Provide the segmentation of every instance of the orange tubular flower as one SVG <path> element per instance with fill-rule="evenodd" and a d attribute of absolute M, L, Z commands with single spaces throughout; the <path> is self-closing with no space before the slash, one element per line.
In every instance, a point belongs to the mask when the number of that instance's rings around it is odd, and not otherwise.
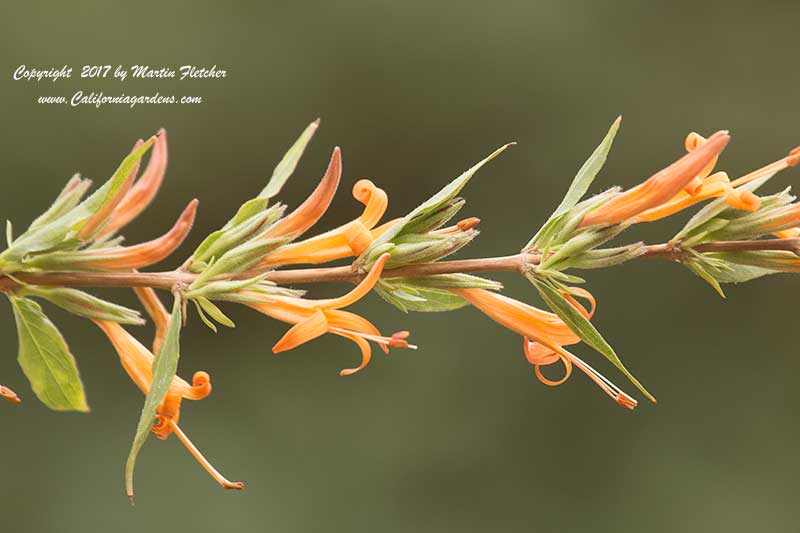
<path fill-rule="evenodd" d="M 563 349 L 564 346 L 580 343 L 580 338 L 555 314 L 541 310 L 494 292 L 482 289 L 449 289 L 454 293 L 462 297 L 495 321 L 505 327 L 523 336 L 524 340 L 523 348 L 527 359 L 533 365 L 536 376 L 543 383 L 549 386 L 556 386 L 565 382 L 571 376 L 573 364 L 583 371 L 610 397 L 621 406 L 631 410 L 636 407 L 637 401 L 622 391 L 590 366 L 573 354 Z M 594 297 L 586 290 L 574 287 L 565 296 L 587 319 L 593 316 L 596 305 Z M 543 376 L 539 367 L 552 364 L 560 360 L 564 364 L 565 374 L 560 380 L 554 381 Z M 585 299 L 591 304 L 588 310 L 577 301 L 572 294 Z"/>
<path fill-rule="evenodd" d="M 182 399 L 199 400 L 209 395 L 212 389 L 209 375 L 205 372 L 199 371 L 194 374 L 191 385 L 176 375 L 165 397 L 157 409 L 157 422 L 151 430 L 160 439 L 165 439 L 174 432 L 182 443 L 210 475 L 225 489 L 241 489 L 245 486 L 240 482 L 230 482 L 213 467 L 183 432 L 178 425 Z M 117 352 L 123 367 L 130 377 L 145 395 L 149 392 L 152 381 L 152 365 L 154 358 L 153 354 L 121 326 L 118 323 L 94 319 L 95 324 L 105 333 Z"/>
<path fill-rule="evenodd" d="M 318 186 L 306 200 L 291 213 L 281 220 L 269 233 L 268 237 L 278 237 L 293 234 L 300 236 L 313 226 L 327 210 L 334 196 L 339 184 L 342 170 L 341 155 L 340 148 L 335 147 L 327 169 Z"/>
<path fill-rule="evenodd" d="M 171 229 L 159 238 L 133 246 L 107 250 L 100 249 L 83 255 L 84 260 L 92 267 L 109 270 L 127 270 L 149 266 L 162 260 L 173 252 L 183 241 L 190 231 L 194 221 L 199 200 L 195 199 L 190 202 Z"/>
<path fill-rule="evenodd" d="M 341 309 L 354 303 L 367 294 L 377 282 L 390 255 L 385 253 L 378 260 L 365 278 L 350 292 L 338 298 L 321 300 L 307 300 L 300 298 L 277 296 L 270 296 L 250 291 L 242 291 L 243 295 L 261 300 L 245 304 L 272 318 L 295 325 L 273 346 L 273 353 L 279 353 L 293 348 L 328 333 L 332 333 L 355 342 L 361 351 L 362 359 L 359 367 L 340 370 L 340 375 L 345 376 L 354 374 L 365 367 L 371 359 L 371 349 L 368 341 L 374 341 L 388 354 L 388 347 L 403 348 L 417 348 L 407 342 L 408 332 L 402 331 L 388 337 L 382 336 L 376 327 L 366 319 Z"/>
<path fill-rule="evenodd" d="M 737 191 L 736 188 L 760 178 L 774 174 L 789 167 L 797 165 L 800 160 L 800 146 L 791 151 L 787 156 L 732 181 L 731 182 L 725 172 L 717 172 L 711 175 L 701 173 L 693 180 L 697 186 L 692 189 L 679 192 L 674 198 L 658 207 L 648 210 L 636 217 L 636 221 L 647 222 L 663 218 L 706 199 L 716 197 L 725 197 L 728 204 L 735 208 L 750 211 L 756 211 L 760 206 L 760 199 L 750 191 Z M 691 133 L 687 136 L 685 144 L 687 151 L 691 152 L 699 146 L 708 141 L 696 133 Z M 778 237 L 788 237 L 797 236 L 800 232 L 796 230 L 788 230 L 784 232 L 775 232 Z M 704 170 L 711 171 L 711 166 Z"/>
<path fill-rule="evenodd" d="M 147 167 L 140 178 L 133 184 L 121 198 L 118 205 L 113 210 L 105 224 L 98 233 L 98 238 L 112 234 L 132 221 L 150 204 L 156 195 L 162 183 L 166 170 L 168 158 L 167 151 L 167 137 L 166 132 L 163 128 L 158 131 Z M 134 170 L 133 177 L 137 174 Z"/>
<path fill-rule="evenodd" d="M 167 333 L 170 315 L 156 294 L 155 290 L 150 287 L 135 287 L 133 290 L 153 322 L 155 330 L 155 334 L 152 346 L 152 353 L 159 353 Z"/>
<path fill-rule="evenodd" d="M 731 138 L 726 131 L 718 131 L 706 141 L 669 166 L 655 174 L 639 185 L 613 198 L 598 208 L 590 212 L 584 217 L 579 226 L 583 227 L 598 224 L 618 224 L 635 218 L 639 214 L 662 205 L 676 196 L 682 189 L 698 189 L 696 179 L 708 166 L 713 164 Z"/>
<path fill-rule="evenodd" d="M 15 392 L 11 389 L 0 384 L 0 396 L 6 400 L 12 403 L 19 403 L 22 401 Z"/>
<path fill-rule="evenodd" d="M 356 219 L 339 227 L 306 240 L 282 247 L 266 255 L 256 267 L 259 268 L 300 263 L 317 264 L 359 255 L 371 245 L 373 241 L 392 226 L 397 221 L 391 221 L 377 228 L 373 229 L 384 214 L 388 206 L 388 195 L 370 180 L 362 179 L 355 183 L 352 191 L 353 197 L 365 206 L 362 215 Z"/>

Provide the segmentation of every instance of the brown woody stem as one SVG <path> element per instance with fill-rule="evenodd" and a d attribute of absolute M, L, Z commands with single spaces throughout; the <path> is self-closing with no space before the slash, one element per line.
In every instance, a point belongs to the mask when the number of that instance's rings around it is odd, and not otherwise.
<path fill-rule="evenodd" d="M 177 284 L 189 284 L 196 278 L 195 274 L 178 271 L 164 272 L 78 272 L 22 273 L 15 274 L 14 279 L 0 276 L 0 290 L 10 289 L 17 285 L 16 280 L 33 285 L 81 287 L 150 287 L 158 289 L 170 290 Z M 531 265 L 538 264 L 540 257 L 535 254 L 521 253 L 508 256 L 423 263 L 383 271 L 383 277 L 406 277 L 455 273 L 498 272 L 508 271 L 523 272 Z M 270 273 L 267 279 L 279 285 L 286 285 L 325 282 L 358 282 L 364 274 L 349 266 L 283 270 Z M 693 248 L 700 252 L 752 251 L 788 251 L 800 253 L 800 238 L 742 241 L 723 241 L 704 243 Z M 683 252 L 669 243 L 646 246 L 646 252 L 640 257 L 679 260 Z M 241 278 L 252 276 L 251 272 L 237 276 Z"/>

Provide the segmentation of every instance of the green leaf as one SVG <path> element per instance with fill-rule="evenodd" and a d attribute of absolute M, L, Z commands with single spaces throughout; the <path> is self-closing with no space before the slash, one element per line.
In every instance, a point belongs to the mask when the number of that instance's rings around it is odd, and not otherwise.
<path fill-rule="evenodd" d="M 71 230 L 79 230 L 89 218 L 100 210 L 115 197 L 117 193 L 127 180 L 129 176 L 144 155 L 152 146 L 155 141 L 156 137 L 152 136 L 138 148 L 125 157 L 111 177 L 91 195 L 74 209 L 65 215 L 69 219 L 68 223 L 72 224 Z M 59 222 L 63 217 L 54 221 Z"/>
<path fill-rule="evenodd" d="M 220 310 L 216 305 L 206 298 L 201 296 L 202 297 L 195 298 L 200 307 L 213 319 L 217 322 L 229 328 L 235 328 L 235 323 Z"/>
<path fill-rule="evenodd" d="M 498 290 L 502 289 L 502 284 L 496 281 L 472 275 L 461 273 L 453 274 L 439 274 L 423 276 L 384 278 L 390 281 L 408 285 L 414 285 L 426 288 L 480 288 L 490 290 Z"/>
<path fill-rule="evenodd" d="M 57 328 L 42 311 L 40 306 L 30 299 L 9 294 L 9 299 L 12 305 L 18 331 L 19 343 L 18 361 L 38 398 L 48 407 L 55 410 L 71 410 L 85 412 L 89 411 L 84 391 L 75 360 L 69 349 L 65 340 Z"/>
<path fill-rule="evenodd" d="M 684 264 L 698 276 L 708 283 L 722 298 L 726 298 L 724 292 L 714 274 L 715 271 L 707 266 L 703 261 L 690 260 L 685 260 Z"/>
<path fill-rule="evenodd" d="M 586 193 L 597 175 L 604 165 L 621 121 L 621 115 L 612 124 L 604 138 L 578 171 L 571 184 L 564 198 L 549 219 L 529 242 L 525 248 L 530 247 L 539 237 L 545 227 L 552 221 L 573 208 Z"/>
<path fill-rule="evenodd" d="M 463 307 L 469 303 L 462 298 L 445 289 L 429 288 L 418 286 L 408 286 L 401 284 L 396 284 L 386 280 L 380 280 L 375 289 L 376 293 L 386 301 L 404 312 L 446 312 Z"/>
<path fill-rule="evenodd" d="M 244 222 L 256 215 L 261 213 L 268 208 L 268 199 L 258 197 L 249 200 L 242 204 L 235 215 L 222 229 L 227 230 Z"/>
<path fill-rule="evenodd" d="M 152 137 L 136 150 L 125 157 L 111 178 L 91 195 L 75 207 L 58 217 L 40 225 L 35 224 L 39 221 L 34 221 L 34 227 L 21 235 L 0 256 L 0 260 L 13 261 L 21 261 L 25 255 L 50 249 L 58 246 L 71 237 L 70 232 L 79 230 L 91 216 L 100 210 L 114 195 L 124 183 L 130 173 L 138 162 L 152 145 L 156 137 Z M 73 248 L 77 247 L 82 242 L 75 240 Z"/>
<path fill-rule="evenodd" d="M 777 271 L 749 265 L 742 265 L 729 263 L 729 269 L 714 274 L 715 279 L 721 283 L 741 283 L 749 281 L 768 275 L 777 273 Z"/>
<path fill-rule="evenodd" d="M 17 289 L 16 293 L 21 296 L 28 296 L 41 298 L 71 313 L 83 317 L 117 322 L 123 324 L 141 325 L 145 323 L 138 311 L 101 299 L 78 289 L 63 287 L 48 287 L 26 284 Z"/>
<path fill-rule="evenodd" d="M 655 403 L 655 399 L 627 369 L 623 364 L 613 349 L 605 340 L 590 321 L 583 316 L 560 292 L 547 283 L 530 275 L 529 279 L 537 289 L 543 300 L 570 328 L 576 334 L 580 337 L 582 341 L 603 355 L 613 364 L 649 399 Z"/>
<path fill-rule="evenodd" d="M 200 317 L 202 322 L 210 329 L 216 334 L 218 330 L 215 323 L 208 318 L 204 312 L 197 299 L 194 299 L 193 302 L 199 317 Z"/>
<path fill-rule="evenodd" d="M 81 179 L 79 174 L 75 174 L 68 182 L 62 190 L 50 208 L 32 222 L 27 230 L 31 231 L 62 216 L 77 206 L 91 185 L 91 180 L 85 179 Z"/>
<path fill-rule="evenodd" d="M 133 501 L 133 478 L 136 461 L 141 448 L 151 431 L 157 408 L 164 398 L 176 374 L 180 352 L 180 335 L 182 323 L 182 302 L 180 297 L 176 294 L 168 327 L 162 347 L 155 359 L 152 366 L 152 382 L 143 407 L 126 465 L 125 472 L 126 491 L 129 498 Z"/>
<path fill-rule="evenodd" d="M 464 172 L 437 193 L 401 219 L 390 229 L 373 241 L 372 245 L 359 256 L 355 263 L 355 267 L 362 267 L 376 258 L 375 252 L 376 248 L 383 247 L 392 242 L 399 235 L 406 232 L 407 228 L 417 226 L 425 217 L 434 216 L 437 220 L 441 209 L 451 202 L 454 198 L 475 174 L 486 164 L 515 143 L 509 143 L 496 150 L 488 156 Z"/>
<path fill-rule="evenodd" d="M 267 185 L 258 196 L 259 198 L 270 199 L 277 195 L 294 171 L 305 149 L 319 126 L 319 118 L 306 127 L 300 136 L 290 148 L 275 168 L 271 178 Z"/>

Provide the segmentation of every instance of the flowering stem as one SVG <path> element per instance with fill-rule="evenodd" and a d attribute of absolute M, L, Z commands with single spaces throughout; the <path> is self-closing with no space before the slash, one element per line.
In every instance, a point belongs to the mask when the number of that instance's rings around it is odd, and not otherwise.
<path fill-rule="evenodd" d="M 36 285 L 74 287 L 114 287 L 118 288 L 147 287 L 170 290 L 177 284 L 191 284 L 198 275 L 180 271 L 164 272 L 80 272 L 18 273 L 12 277 L 0 277 L 0 291 L 12 288 L 20 282 Z M 522 253 L 507 256 L 423 263 L 383 271 L 383 277 L 408 277 L 440 274 L 513 271 L 522 272 L 539 263 L 540 258 L 537 254 Z M 279 285 L 301 284 L 323 282 L 357 282 L 365 275 L 347 266 L 281 270 L 270 273 L 267 279 Z M 694 247 L 699 252 L 760 251 L 770 250 L 789 251 L 800 254 L 800 238 L 710 242 Z M 647 245 L 641 258 L 661 258 L 679 260 L 683 251 L 669 243 Z M 253 276 L 251 272 L 240 274 L 238 278 Z"/>

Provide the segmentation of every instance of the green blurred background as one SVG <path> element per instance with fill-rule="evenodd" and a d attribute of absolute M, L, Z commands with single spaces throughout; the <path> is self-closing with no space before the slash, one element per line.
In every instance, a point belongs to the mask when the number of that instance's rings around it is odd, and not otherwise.
<path fill-rule="evenodd" d="M 182 376 L 202 368 L 212 373 L 215 393 L 205 401 L 184 405 L 182 426 L 225 475 L 248 483 L 243 493 L 222 492 L 174 439 L 148 442 L 138 463 L 138 505 L 132 509 L 123 495 L 122 469 L 143 399 L 122 371 L 110 346 L 92 325 L 52 310 L 78 358 L 93 411 L 89 415 L 51 413 L 37 402 L 15 362 L 16 342 L 10 308 L 3 310 L 0 380 L 25 397 L 22 406 L 0 405 L 0 525 L 18 532 L 157 531 L 488 531 L 793 531 L 797 529 L 797 407 L 796 279 L 778 275 L 729 289 L 724 301 L 688 271 L 663 261 L 642 261 L 587 276 L 600 304 L 596 322 L 635 373 L 660 399 L 629 414 L 610 402 L 581 374 L 556 390 L 539 384 L 521 352 L 520 339 L 468 308 L 446 315 L 403 315 L 373 296 L 355 306 L 385 331 L 408 328 L 421 349 L 376 356 L 366 371 L 347 379 L 336 373 L 358 359 L 354 345 L 327 337 L 275 358 L 269 348 L 287 327 L 241 309 L 228 309 L 239 327 L 214 335 L 193 319 L 183 344 Z M 721 165 L 734 176 L 780 157 L 800 142 L 796 24 L 800 6 L 792 1 L 743 5 L 659 2 L 409 2 L 195 2 L 152 3 L 18 2 L 3 16 L 0 55 L 4 139 L 0 146 L 4 174 L 0 213 L 22 227 L 44 208 L 74 171 L 99 179 L 108 176 L 133 142 L 164 125 L 170 134 L 169 176 L 157 201 L 126 233 L 133 242 L 164 232 L 192 196 L 201 199 L 198 223 L 189 241 L 164 268 L 176 266 L 207 232 L 221 225 L 240 203 L 257 192 L 288 145 L 311 119 L 323 117 L 321 129 L 282 199 L 295 206 L 315 185 L 335 144 L 344 148 L 344 187 L 319 229 L 334 227 L 359 211 L 348 190 L 358 177 L 371 177 L 390 193 L 390 217 L 403 214 L 492 149 L 512 139 L 520 143 L 480 173 L 468 188 L 466 214 L 481 217 L 483 234 L 461 257 L 511 253 L 522 245 L 559 201 L 570 178 L 619 113 L 625 116 L 613 153 L 594 190 L 614 184 L 630 186 L 681 154 L 685 133 L 729 128 L 734 136 Z M 76 77 L 83 64 L 216 65 L 229 71 L 225 80 L 93 81 Z M 37 105 L 36 96 L 79 91 L 203 95 L 202 106 L 78 107 Z M 72 80 L 32 84 L 10 79 L 19 64 L 75 67 Z M 665 240 L 680 221 L 635 228 L 629 239 Z M 532 287 L 511 275 L 499 275 L 511 294 L 538 304 Z M 586 348 L 577 349 L 631 393 L 634 389 Z M 774 180 L 772 191 L 800 178 L 796 169 Z M 320 295 L 346 291 L 346 287 L 322 287 Z"/>

